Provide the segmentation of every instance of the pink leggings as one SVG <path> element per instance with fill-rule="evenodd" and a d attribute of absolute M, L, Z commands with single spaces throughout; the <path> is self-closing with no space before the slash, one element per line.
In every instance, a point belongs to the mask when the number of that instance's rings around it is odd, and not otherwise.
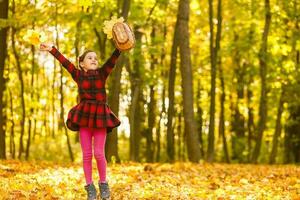
<path fill-rule="evenodd" d="M 101 182 L 101 183 L 106 181 L 106 166 L 107 164 L 105 156 L 105 150 L 106 132 L 106 128 L 98 129 L 92 129 L 87 127 L 83 127 L 81 128 L 80 129 L 80 141 L 82 150 L 83 160 L 83 168 L 86 181 L 86 184 L 89 184 L 93 182 L 92 179 L 92 159 L 93 155 L 92 148 L 92 136 L 94 136 L 94 155 L 97 163 L 97 167 L 100 178 L 99 182 Z"/>

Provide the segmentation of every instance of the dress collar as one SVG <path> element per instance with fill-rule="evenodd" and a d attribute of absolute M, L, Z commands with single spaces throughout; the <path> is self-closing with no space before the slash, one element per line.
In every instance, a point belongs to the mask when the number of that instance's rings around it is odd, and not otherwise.
<path fill-rule="evenodd" d="M 95 75 L 99 74 L 98 69 L 94 69 L 96 70 L 90 70 L 84 71 L 83 69 L 84 74 Z"/>

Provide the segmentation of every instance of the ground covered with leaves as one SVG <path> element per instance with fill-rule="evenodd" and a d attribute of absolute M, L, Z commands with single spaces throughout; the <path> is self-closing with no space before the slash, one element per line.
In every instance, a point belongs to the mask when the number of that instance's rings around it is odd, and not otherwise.
<path fill-rule="evenodd" d="M 225 199 L 268 199 L 272 200 L 281 199 L 300 199 L 300 166 L 288 165 L 276 165 L 272 166 L 266 165 L 216 164 L 207 164 L 177 163 L 171 164 L 124 163 L 120 164 L 109 164 L 107 170 L 107 176 L 111 189 L 112 195 L 112 199 L 179 199 L 216 199 L 220 200 Z M 74 199 L 86 199 L 84 187 L 84 177 L 82 168 L 80 163 L 61 164 L 50 162 L 24 162 L 12 160 L 0 161 L 0 198 L 3 199 L 65 199 L 69 200 Z M 95 162 L 93 162 L 93 175 L 94 183 L 98 178 L 97 170 Z"/>

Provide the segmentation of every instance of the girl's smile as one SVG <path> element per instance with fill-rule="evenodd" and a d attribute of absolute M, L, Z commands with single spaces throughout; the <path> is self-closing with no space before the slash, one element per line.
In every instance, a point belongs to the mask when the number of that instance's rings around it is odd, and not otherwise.
<path fill-rule="evenodd" d="M 94 70 L 98 68 L 98 60 L 97 56 L 95 52 L 90 52 L 88 53 L 87 53 L 83 60 L 84 61 L 79 62 L 80 66 L 85 70 L 83 71 Z"/>

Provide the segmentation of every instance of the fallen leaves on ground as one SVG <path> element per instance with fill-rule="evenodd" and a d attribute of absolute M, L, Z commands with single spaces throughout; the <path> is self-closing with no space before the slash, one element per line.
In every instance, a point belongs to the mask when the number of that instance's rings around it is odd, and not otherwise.
<path fill-rule="evenodd" d="M 244 199 L 249 200 L 256 199 L 277 200 L 287 199 L 300 200 L 300 167 L 293 165 L 262 165 L 222 164 L 202 164 L 184 163 L 164 164 L 156 163 L 152 164 L 146 163 L 135 163 L 130 162 L 119 164 L 109 164 L 107 168 L 107 178 L 111 188 L 112 200 L 125 199 L 146 199 L 150 200 L 158 199 L 167 200 L 172 199 L 176 200 L 185 199 L 215 199 L 219 200 L 232 199 Z M 72 199 L 86 199 L 84 187 L 85 182 L 82 167 L 80 163 L 75 163 L 59 164 L 51 162 L 38 161 L 24 162 L 13 160 L 0 161 L 0 195 L 1 199 L 28 199 L 32 200 L 41 199 L 49 200 Z M 95 162 L 93 160 L 93 178 L 95 183 L 97 183 L 98 175 Z"/>

